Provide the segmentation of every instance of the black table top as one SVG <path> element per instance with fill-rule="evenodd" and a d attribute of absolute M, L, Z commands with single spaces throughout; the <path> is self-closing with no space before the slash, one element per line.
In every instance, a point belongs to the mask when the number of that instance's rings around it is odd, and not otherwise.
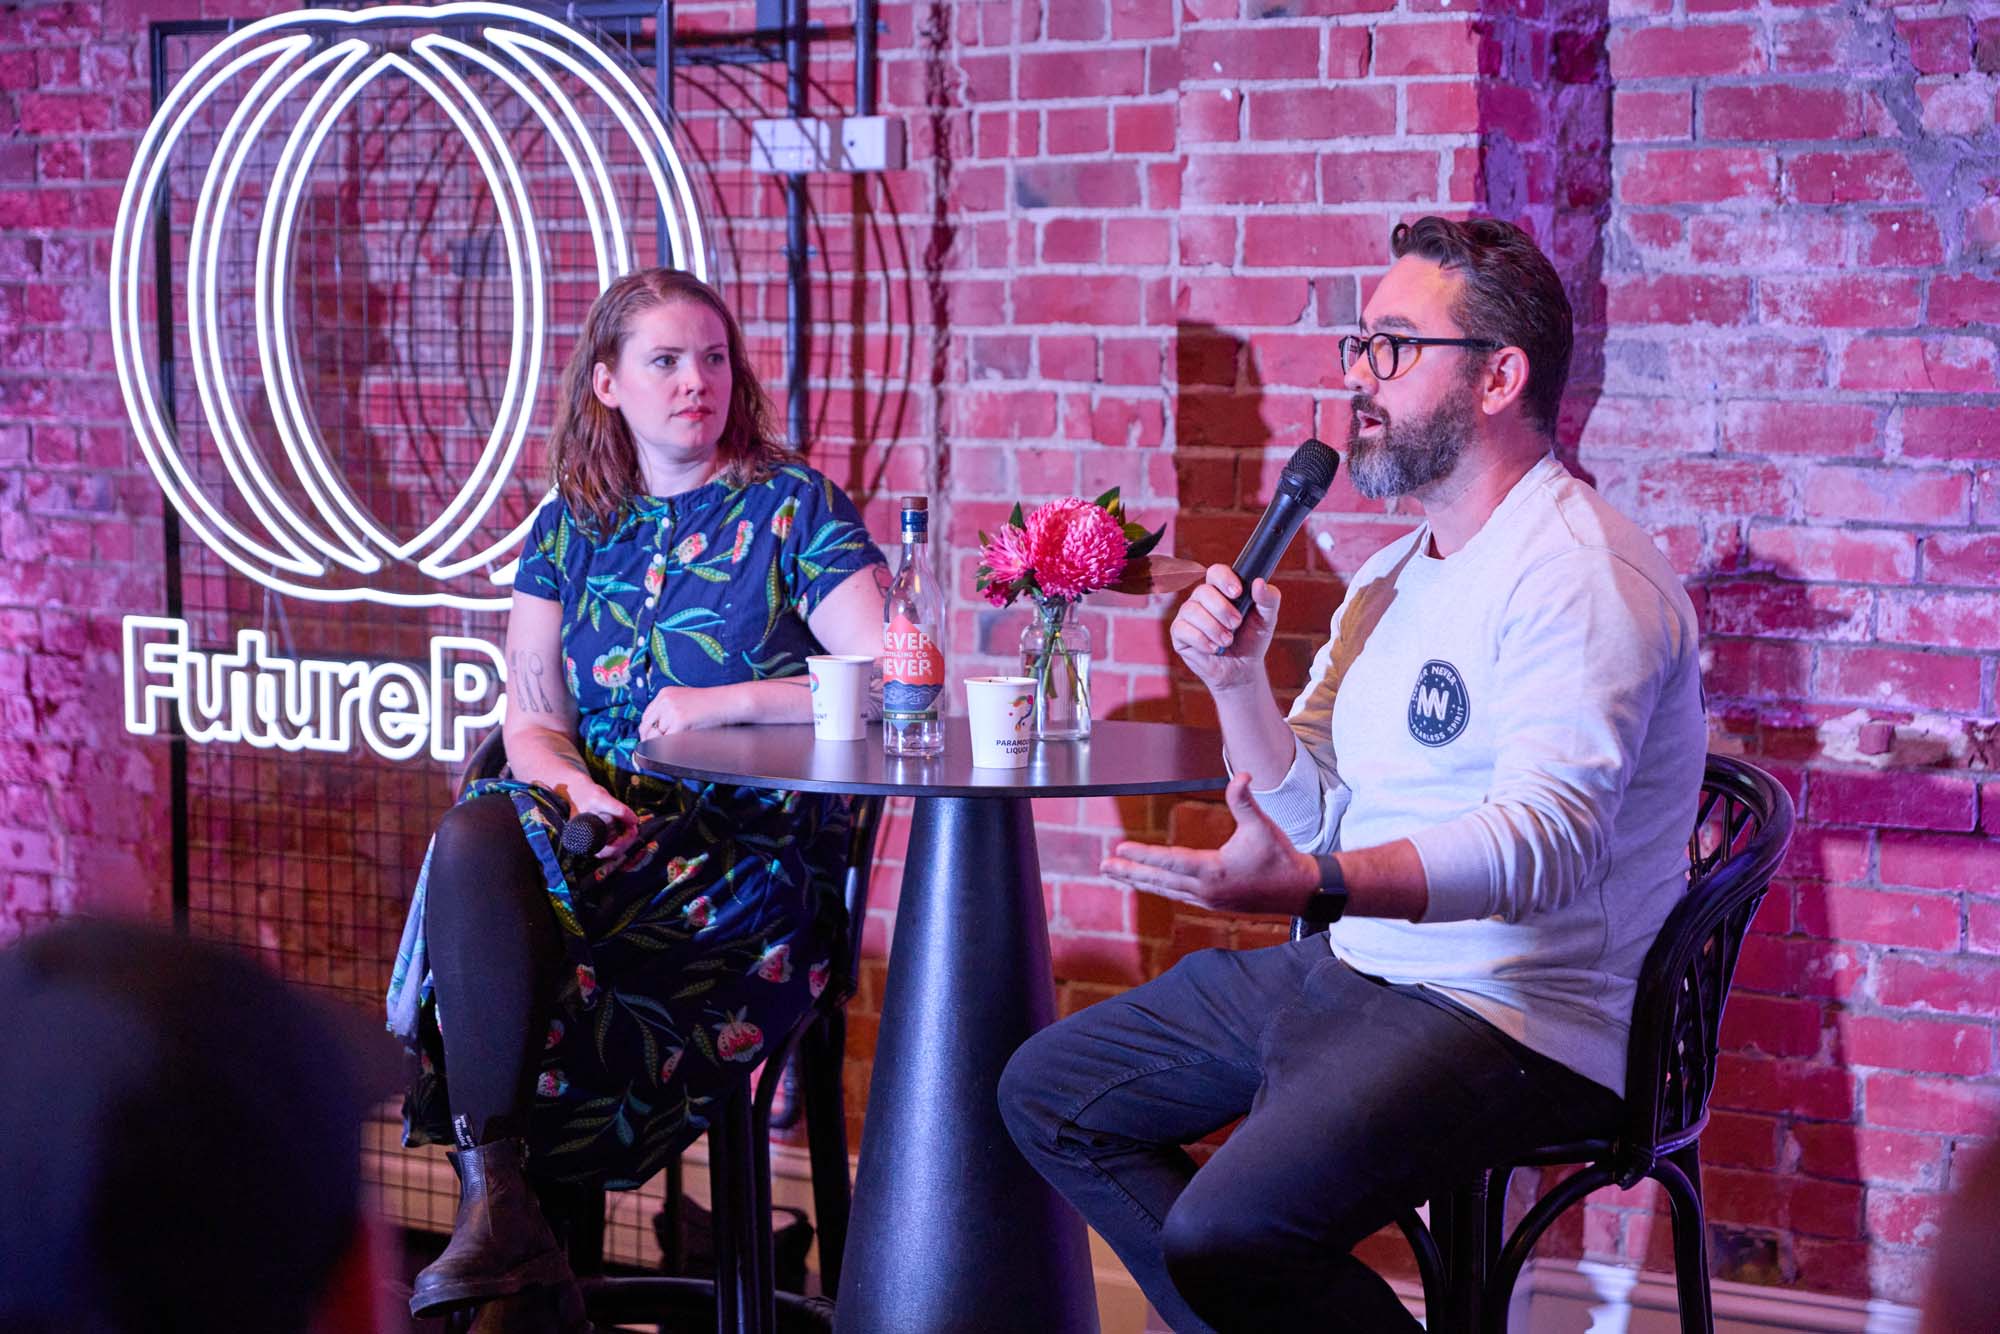
<path fill-rule="evenodd" d="M 1016 770 L 973 767 L 968 726 L 964 718 L 947 718 L 945 752 L 933 757 L 891 757 L 883 752 L 879 723 L 870 725 L 861 742 L 816 741 L 810 724 L 744 725 L 682 733 L 647 741 L 636 752 L 640 768 L 665 775 L 746 786 L 819 792 L 922 796 L 1071 796 L 1208 791 L 1227 786 L 1220 732 L 1164 723 L 1100 720 L 1088 741 L 1037 742 L 1027 766 Z"/>

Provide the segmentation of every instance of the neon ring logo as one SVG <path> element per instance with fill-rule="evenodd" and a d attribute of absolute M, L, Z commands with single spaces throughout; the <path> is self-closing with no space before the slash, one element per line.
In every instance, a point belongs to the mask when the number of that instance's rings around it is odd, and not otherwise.
<path fill-rule="evenodd" d="M 600 290 L 634 267 L 632 247 L 607 165 L 569 88 L 579 84 L 614 117 L 638 150 L 661 213 L 673 265 L 707 277 L 706 247 L 689 178 L 655 108 L 625 70 L 581 32 L 535 12 L 498 3 L 285 13 L 248 25 L 205 53 L 167 97 L 139 145 L 114 226 L 109 315 L 119 383 L 144 456 L 184 524 L 231 567 L 279 593 L 310 599 L 493 610 L 506 607 L 518 548 L 533 514 L 496 542 L 465 550 L 514 474 L 542 382 L 546 319 L 542 243 L 521 165 L 465 73 L 474 69 L 504 84 L 538 119 L 582 197 Z M 293 358 L 290 277 L 298 212 L 320 151 L 339 116 L 373 81 L 394 72 L 432 98 L 468 145 L 497 207 L 513 303 L 508 362 L 495 416 L 476 464 L 447 505 L 413 536 L 398 539 L 374 520 L 344 481 L 312 423 Z M 203 105 L 255 71 L 254 82 L 227 119 L 199 188 L 187 250 L 188 349 L 201 410 L 234 490 L 256 520 L 247 527 L 226 514 L 193 476 L 156 396 L 140 326 L 142 270 L 150 253 L 148 222 L 170 157 Z M 257 355 L 276 436 L 314 515 L 303 514 L 250 434 L 228 388 L 220 310 L 223 223 L 242 211 L 244 168 L 273 114 L 299 94 L 307 96 L 263 189 L 254 270 Z M 367 576 L 402 562 L 441 584 L 483 569 L 494 593 L 394 591 L 370 586 Z M 434 28 L 396 50 L 379 49 L 360 33 L 367 26 Z M 482 47 L 446 34 L 476 28 Z M 345 571 L 343 587 L 324 581 L 337 567 Z"/>

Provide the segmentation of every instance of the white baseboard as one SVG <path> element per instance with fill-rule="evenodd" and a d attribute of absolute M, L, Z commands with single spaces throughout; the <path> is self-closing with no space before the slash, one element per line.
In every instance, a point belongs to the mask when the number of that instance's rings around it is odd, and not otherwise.
<path fill-rule="evenodd" d="M 1531 1260 L 1517 1286 L 1509 1323 L 1510 1334 L 1678 1334 L 1678 1300 L 1673 1275 L 1589 1261 Z M 1919 1315 L 1913 1306 L 1718 1280 L 1711 1284 L 1717 1334 L 1916 1334 Z M 457 1185 L 440 1151 L 403 1151 L 386 1132 L 369 1147 L 378 1206 L 397 1224 L 448 1232 Z M 1149 1310 L 1132 1279 L 1106 1245 L 1093 1234 L 1091 1252 L 1104 1334 L 1144 1334 Z M 803 1147 L 772 1146 L 774 1201 L 811 1212 L 809 1157 Z M 684 1157 L 684 1186 L 692 1197 L 705 1202 L 708 1197 L 706 1142 L 700 1141 Z M 614 1207 L 636 1221 L 657 1208 L 658 1183 L 645 1191 L 613 1194 Z M 1397 1279 L 1391 1284 L 1413 1314 L 1424 1316 L 1423 1290 L 1415 1280 Z M 656 1259 L 635 1249 L 629 1260 Z"/>
<path fill-rule="evenodd" d="M 1678 1297 L 1673 1275 L 1590 1261 L 1533 1260 L 1528 1264 L 1516 1289 L 1508 1326 L 1514 1334 L 1679 1334 Z M 1853 1298 L 1715 1279 L 1711 1285 L 1716 1334 L 1915 1334 L 1919 1318 L 1916 1308 L 1882 1300 Z M 1413 1279 L 1392 1284 L 1407 1306 L 1421 1317 L 1424 1306 L 1421 1288 Z"/>

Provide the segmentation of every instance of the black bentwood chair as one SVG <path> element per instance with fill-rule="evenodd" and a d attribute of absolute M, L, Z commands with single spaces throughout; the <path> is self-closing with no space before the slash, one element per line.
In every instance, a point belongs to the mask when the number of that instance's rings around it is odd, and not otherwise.
<path fill-rule="evenodd" d="M 882 807 L 881 797 L 855 798 L 842 886 L 850 926 L 826 988 L 795 1027 L 771 1048 L 753 1087 L 749 1078 L 720 1106 L 708 1132 L 716 1279 L 669 1276 L 606 1276 L 602 1257 L 607 1195 L 602 1189 L 538 1185 L 545 1212 L 568 1252 L 593 1322 L 618 1324 L 677 1323 L 712 1309 L 718 1334 L 757 1334 L 830 1328 L 831 1302 L 776 1291 L 770 1164 L 770 1135 L 774 1098 L 795 1051 L 799 1059 L 798 1084 L 805 1114 L 823 1293 L 837 1292 L 851 1205 L 843 1072 L 846 1033 L 844 1007 L 856 990 L 872 866 Z M 506 762 L 501 732 L 495 727 L 467 760 L 460 786 L 501 774 Z M 679 1161 L 668 1170 L 670 1217 L 679 1211 Z"/>
<path fill-rule="evenodd" d="M 1698 1149 L 1716 1072 L 1719 1028 L 1741 942 L 1791 838 L 1794 815 L 1790 796 L 1771 775 L 1739 759 L 1709 755 L 1690 850 L 1688 890 L 1669 915 L 1642 965 L 1632 1019 L 1623 1112 L 1608 1137 L 1548 1145 L 1478 1174 L 1431 1201 L 1430 1228 L 1412 1208 L 1396 1220 L 1414 1250 L 1422 1278 L 1429 1329 L 1504 1334 L 1512 1292 L 1532 1247 L 1559 1215 L 1601 1186 L 1628 1188 L 1648 1177 L 1660 1182 L 1671 1203 L 1674 1257 L 1682 1334 L 1713 1334 L 1713 1320 Z M 1510 1176 L 1518 1168 L 1584 1164 L 1555 1186 L 1506 1235 L 1504 1209 Z M 1293 939 L 1304 934 L 1304 922 L 1294 920 Z"/>

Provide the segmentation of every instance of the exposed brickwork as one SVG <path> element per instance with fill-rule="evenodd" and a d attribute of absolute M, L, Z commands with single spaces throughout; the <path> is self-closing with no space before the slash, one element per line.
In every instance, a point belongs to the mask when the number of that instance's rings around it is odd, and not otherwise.
<path fill-rule="evenodd" d="M 1772 766 L 1800 799 L 1802 834 L 1744 949 L 1707 1153 L 1719 1265 L 1735 1277 L 1913 1300 L 1941 1196 L 1971 1142 L 2000 1120 L 1995 1044 L 2000 1015 L 2000 696 L 2000 281 L 2000 134 L 1994 122 L 2000 27 L 1963 0 L 1903 8 L 1619 0 L 1607 6 L 1489 3 L 1476 15 L 1429 0 L 1012 0 L 951 4 L 886 4 L 883 97 L 912 130 L 912 166 L 881 181 L 862 224 L 825 242 L 881 284 L 815 293 L 828 355 L 820 461 L 879 499 L 944 474 L 954 662 L 967 673 L 1010 662 L 1023 619 L 971 599 L 972 536 L 1014 502 L 1117 486 L 1181 555 L 1226 561 L 1249 530 L 1281 462 L 1307 433 L 1341 439 L 1332 338 L 1352 324 L 1398 217 L 1481 209 L 1524 220 L 1558 258 L 1583 326 L 1564 449 L 1659 540 L 1694 588 L 1704 619 L 1714 743 Z M 164 754 L 121 737 L 117 618 L 160 607 L 158 499 L 123 423 L 101 325 L 109 218 L 146 104 L 143 22 L 198 10 L 107 2 L 27 5 L 0 17 L 0 547 L 9 571 L 0 606 L 0 936 L 40 917 L 113 905 L 158 913 L 166 903 Z M 1218 842 L 1228 820 L 1209 802 L 1058 802 L 1037 805 L 1063 1009 L 1114 994 L 1195 948 L 1275 941 L 1279 926 L 1214 918 L 1108 888 L 1093 868 L 1118 836 Z M 1275 676 L 1294 686 L 1354 565 L 1414 521 L 1406 507 L 1362 501 L 1341 481 L 1289 559 Z M 1097 597 L 1087 607 L 1105 716 L 1210 720 L 1206 697 L 1168 660 L 1165 601 Z M 1566 1229 L 1571 1250 L 1626 1263 L 1665 1263 L 1656 1192 L 1604 1193 Z M 891 825 L 851 1031 L 858 1061 L 870 1054 L 906 824 Z M 845 376 L 860 365 L 897 388 L 853 399 Z"/>

